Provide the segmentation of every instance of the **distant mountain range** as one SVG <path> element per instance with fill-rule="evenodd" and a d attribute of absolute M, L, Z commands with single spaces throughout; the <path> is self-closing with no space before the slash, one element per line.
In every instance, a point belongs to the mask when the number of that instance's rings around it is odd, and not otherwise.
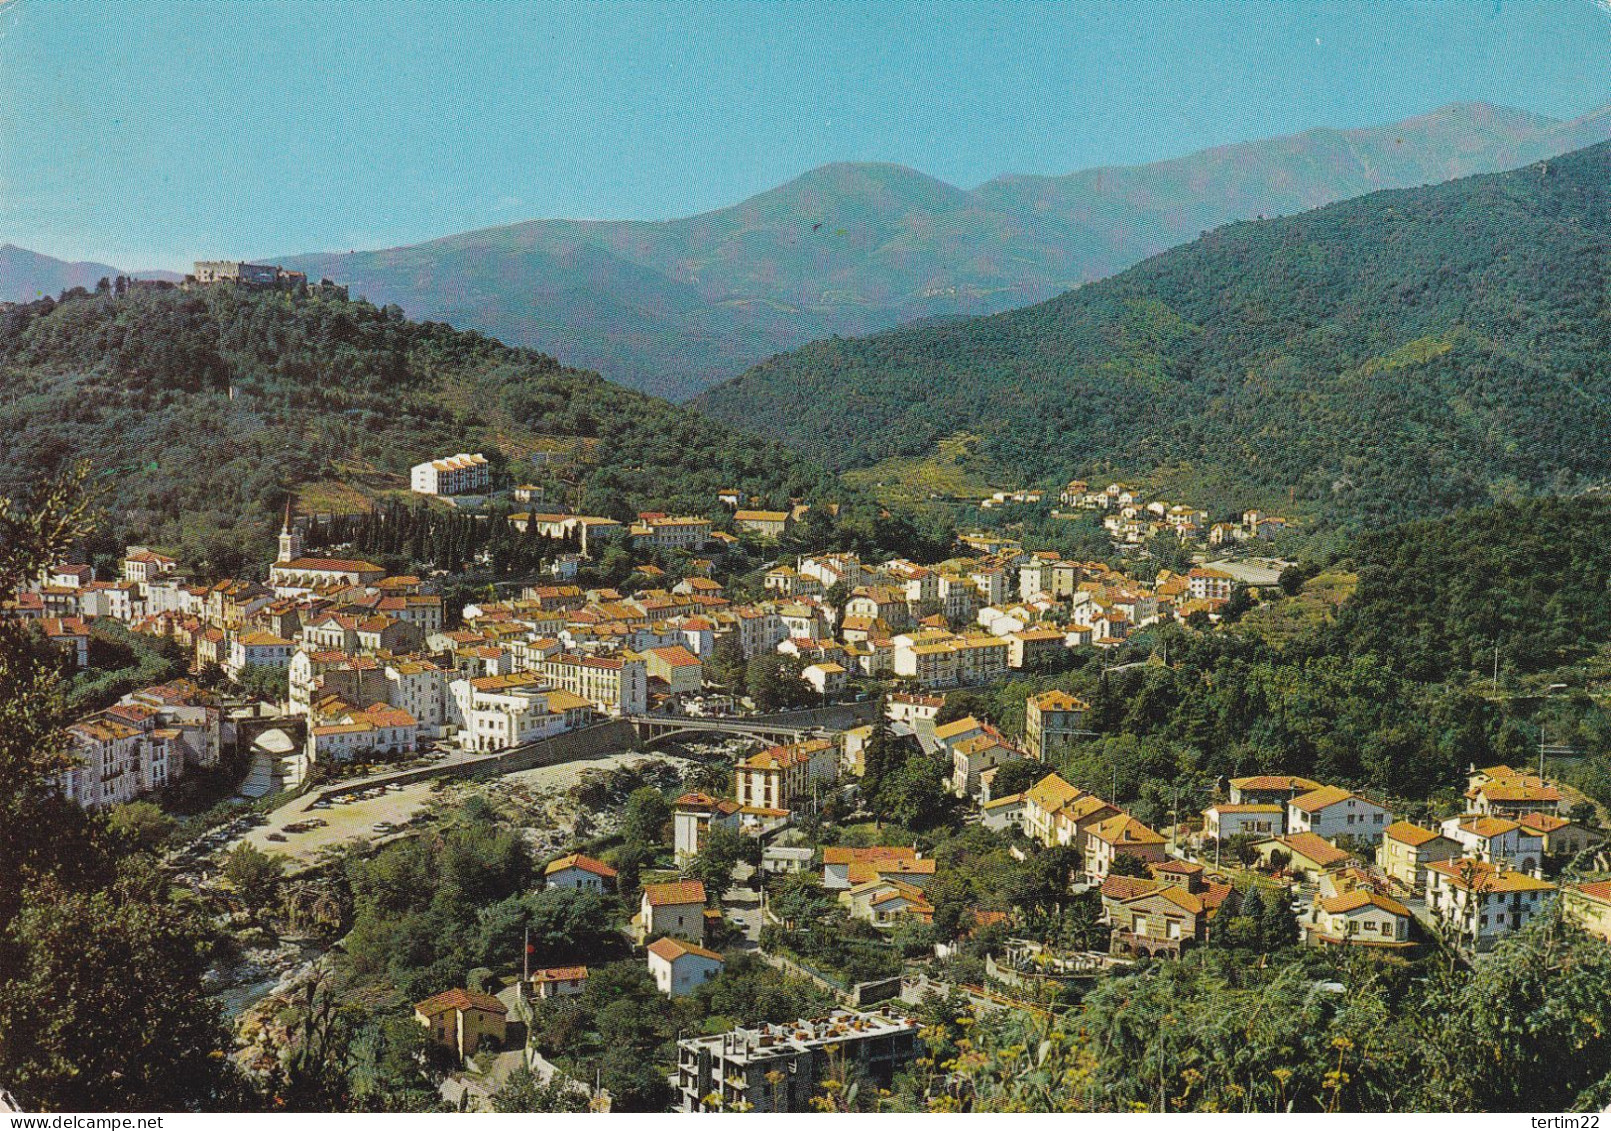
<path fill-rule="evenodd" d="M 133 275 L 140 278 L 176 281 L 182 277 L 172 272 L 158 271 L 133 272 L 97 262 L 66 262 L 10 244 L 0 245 L 0 301 L 27 302 L 75 288 L 94 289 L 102 278 L 114 279 L 119 275 Z"/>
<path fill-rule="evenodd" d="M 0 301 L 29 301 L 76 287 L 94 288 L 102 277 L 110 278 L 122 273 L 118 268 L 94 262 L 66 262 L 9 244 L 0 246 Z"/>
<path fill-rule="evenodd" d="M 1346 520 L 1387 521 L 1541 491 L 1572 491 L 1611 480 L 1611 144 L 1602 144 L 1503 173 L 1372 194 L 1285 218 L 1228 225 L 1116 275 L 1031 307 L 977 319 L 897 329 L 863 339 L 822 341 L 765 363 L 693 402 L 716 420 L 779 440 L 840 470 L 925 455 L 962 430 L 979 437 L 979 457 L 1011 481 L 1054 484 L 1069 476 L 1165 475 L 1193 501 L 1296 502 Z"/>
<path fill-rule="evenodd" d="M 1485 104 L 1461 104 L 1381 128 L 1309 131 L 1295 136 L 1223 147 L 1156 164 L 1086 170 L 1061 177 L 1007 176 L 967 191 L 895 164 L 839 164 L 822 167 L 732 207 L 664 223 L 537 221 L 469 233 L 405 248 L 295 258 L 298 268 L 339 279 L 379 303 L 397 303 L 412 316 L 442 319 L 549 352 L 634 387 L 680 400 L 777 352 L 829 335 L 860 335 L 918 319 L 991 313 L 1026 305 L 1107 275 L 1231 220 L 1298 212 L 1374 190 L 1423 184 L 1511 168 L 1611 138 L 1611 108 L 1568 123 Z"/>
<path fill-rule="evenodd" d="M 770 356 L 831 335 L 860 335 L 921 319 L 987 314 L 1027 305 L 1112 273 L 1232 220 L 1298 212 L 1375 190 L 1424 184 L 1515 167 L 1611 138 L 1611 107 L 1569 122 L 1481 103 L 1459 104 L 1387 126 L 1348 130 L 1318 129 L 1292 136 L 1221 147 L 1154 164 L 1084 170 L 1064 176 L 1004 176 L 966 191 L 897 164 L 830 164 L 729 208 L 668 222 L 544 220 L 482 230 L 397 249 L 284 257 L 279 261 L 339 280 L 379 304 L 398 303 L 410 317 L 438 319 L 547 352 L 631 386 L 682 400 Z M 112 268 L 96 265 L 11 264 L 0 260 L 0 299 L 25 299 L 69 285 L 91 285 Z"/>

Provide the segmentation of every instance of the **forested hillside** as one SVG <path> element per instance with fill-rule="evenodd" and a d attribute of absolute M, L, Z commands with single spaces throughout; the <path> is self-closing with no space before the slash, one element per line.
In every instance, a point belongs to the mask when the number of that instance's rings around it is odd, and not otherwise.
<path fill-rule="evenodd" d="M 1113 672 L 1094 658 L 1080 672 L 1000 684 L 984 693 L 954 692 L 947 711 L 987 716 L 1013 733 L 1022 730 L 1025 695 L 1052 686 L 1064 687 L 1092 703 L 1091 727 L 1102 736 L 1077 749 L 1063 769 L 1082 788 L 1110 790 L 1130 811 L 1162 823 L 1174 798 L 1169 783 L 1208 784 L 1219 777 L 1258 772 L 1298 773 L 1418 800 L 1447 795 L 1470 763 L 1533 764 L 1541 732 L 1584 755 L 1560 772 L 1601 804 L 1611 805 L 1611 724 L 1602 706 L 1611 678 L 1611 498 L 1573 498 L 1478 508 L 1364 537 L 1340 565 L 1358 574 L 1358 589 L 1329 617 L 1278 643 L 1236 624 L 1205 633 L 1169 626 L 1154 636 L 1155 662 Z M 1269 608 L 1305 598 L 1270 586 L 1261 593 Z"/>
<path fill-rule="evenodd" d="M 720 488 L 736 486 L 774 501 L 817 494 L 832 480 L 786 451 L 546 357 L 440 324 L 407 322 L 398 311 L 360 303 L 215 288 L 199 292 L 78 293 L 0 311 L 0 495 L 38 473 L 80 459 L 92 460 L 110 518 L 103 539 L 136 538 L 180 549 L 194 562 L 232 569 L 243 550 L 265 548 L 287 490 L 307 491 L 310 500 L 347 490 L 346 478 L 365 473 L 376 483 L 405 487 L 408 466 L 434 456 L 484 449 L 502 471 L 529 473 L 532 452 L 553 452 L 576 483 L 573 503 L 624 519 L 640 508 L 709 511 Z"/>
<path fill-rule="evenodd" d="M 1371 520 L 1413 517 L 1522 492 L 1572 489 L 1611 476 L 1611 146 L 1601 145 L 1522 169 L 1424 188 L 1384 192 L 1280 220 L 1233 224 L 1123 273 L 1031 308 L 964 322 L 904 329 L 861 340 L 828 340 L 768 362 L 695 402 L 714 417 L 784 441 L 840 469 L 925 452 L 961 427 L 978 434 L 996 465 L 1031 480 L 1172 468 L 1267 499 L 1295 497 L 1310 507 Z"/>

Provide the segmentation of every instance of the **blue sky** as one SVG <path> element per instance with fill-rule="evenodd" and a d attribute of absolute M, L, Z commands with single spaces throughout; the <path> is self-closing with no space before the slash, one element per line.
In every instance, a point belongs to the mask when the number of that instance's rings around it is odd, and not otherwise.
<path fill-rule="evenodd" d="M 1063 4 L 747 3 L 323 3 L 0 0 L 0 242 L 129 268 L 184 266 L 190 259 L 385 246 L 540 216 L 666 219 L 729 204 L 830 160 L 894 160 L 967 187 L 1003 172 L 1061 173 L 1092 165 L 1156 160 L 1211 145 L 1310 128 L 1380 124 L 1454 101 L 1481 99 L 1568 118 L 1611 101 L 1611 0 L 1445 3 L 1147 2 Z"/>

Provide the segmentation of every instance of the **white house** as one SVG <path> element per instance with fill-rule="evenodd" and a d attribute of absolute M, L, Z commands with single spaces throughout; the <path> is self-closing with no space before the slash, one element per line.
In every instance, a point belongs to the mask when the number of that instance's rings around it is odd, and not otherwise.
<path fill-rule="evenodd" d="M 1339 787 L 1322 787 L 1295 797 L 1287 803 L 1287 830 L 1292 833 L 1311 832 L 1327 840 L 1346 835 L 1371 843 L 1380 841 L 1388 825 L 1393 824 L 1393 816 L 1387 808 Z"/>
<path fill-rule="evenodd" d="M 617 874 L 615 869 L 592 857 L 578 853 L 571 853 L 552 862 L 545 869 L 544 878 L 546 887 L 590 890 L 601 893 L 614 883 Z"/>
<path fill-rule="evenodd" d="M 1484 951 L 1505 936 L 1521 929 L 1542 907 L 1556 886 L 1539 878 L 1469 857 L 1430 862 L 1426 868 L 1426 901 L 1428 910 L 1451 928 L 1466 945 Z"/>
<path fill-rule="evenodd" d="M 826 697 L 842 691 L 846 686 L 848 677 L 846 670 L 841 664 L 830 662 L 810 664 L 802 670 L 802 677 L 820 695 Z"/>
<path fill-rule="evenodd" d="M 689 993 L 721 973 L 725 963 L 722 956 L 703 947 L 667 936 L 657 940 L 646 948 L 648 970 L 660 992 L 673 997 Z"/>
<path fill-rule="evenodd" d="M 296 648 L 294 643 L 272 633 L 258 630 L 241 633 L 231 641 L 227 660 L 222 666 L 233 679 L 240 679 L 249 667 L 259 667 L 282 671 L 288 668 L 292 655 Z"/>
<path fill-rule="evenodd" d="M 702 792 L 689 792 L 678 797 L 673 803 L 674 856 L 677 861 L 682 863 L 698 854 L 708 829 L 715 827 L 738 830 L 741 820 L 739 803 L 731 800 L 716 798 Z"/>
<path fill-rule="evenodd" d="M 1443 835 L 1461 845 L 1463 855 L 1482 860 L 1495 865 L 1507 866 L 1536 876 L 1541 870 L 1544 852 L 1542 835 L 1509 818 L 1466 815 L 1446 819 L 1442 825 Z"/>
<path fill-rule="evenodd" d="M 1262 837 L 1277 836 L 1285 833 L 1285 807 L 1279 804 L 1247 804 L 1219 803 L 1203 811 L 1205 835 L 1222 841 L 1239 835 L 1251 834 Z"/>
<path fill-rule="evenodd" d="M 685 939 L 702 942 L 704 938 L 706 891 L 700 881 L 676 881 L 643 886 L 636 926 L 640 938 L 669 934 Z"/>
<path fill-rule="evenodd" d="M 532 971 L 530 977 L 530 989 L 533 996 L 545 1000 L 561 997 L 580 995 L 585 989 L 589 974 L 587 966 L 579 966 L 546 968 Z"/>
<path fill-rule="evenodd" d="M 484 490 L 490 483 L 490 466 L 482 453 L 460 453 L 456 455 L 425 462 L 411 468 L 410 478 L 411 488 L 415 493 L 431 495 L 451 495 Z"/>
<path fill-rule="evenodd" d="M 1410 944 L 1411 911 L 1398 901 L 1364 887 L 1357 887 L 1328 896 L 1317 892 L 1309 913 L 1302 924 L 1306 942 L 1311 945 L 1360 945 L 1382 947 L 1404 947 Z"/>

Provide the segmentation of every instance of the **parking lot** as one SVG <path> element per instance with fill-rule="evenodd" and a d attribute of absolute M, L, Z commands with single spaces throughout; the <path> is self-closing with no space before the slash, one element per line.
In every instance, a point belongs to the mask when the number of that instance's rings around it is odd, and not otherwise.
<path fill-rule="evenodd" d="M 422 811 L 437 788 L 435 779 L 405 785 L 380 788 L 321 805 L 315 795 L 300 797 L 270 814 L 266 823 L 248 831 L 241 839 L 268 854 L 288 857 L 296 865 L 309 863 L 325 848 L 354 840 L 377 841 L 394 835 Z"/>
<path fill-rule="evenodd" d="M 266 823 L 245 831 L 239 839 L 269 854 L 287 857 L 292 869 L 313 862 L 323 849 L 355 840 L 377 843 L 407 832 L 408 823 L 422 813 L 443 779 L 430 779 L 402 785 L 381 786 L 325 803 L 312 794 L 295 799 L 268 815 Z M 502 776 L 498 781 L 546 796 L 556 796 L 573 787 L 587 771 L 614 769 L 649 756 L 679 761 L 668 755 L 648 755 L 634 751 L 621 752 L 520 771 Z M 561 835 L 569 830 L 554 830 Z"/>

